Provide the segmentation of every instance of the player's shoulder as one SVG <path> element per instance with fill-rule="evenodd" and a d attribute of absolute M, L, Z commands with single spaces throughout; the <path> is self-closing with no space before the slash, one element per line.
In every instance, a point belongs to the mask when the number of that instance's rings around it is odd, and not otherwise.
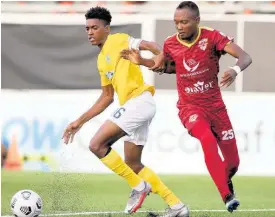
<path fill-rule="evenodd" d="M 201 31 L 201 35 L 207 37 L 211 37 L 209 38 L 214 37 L 218 35 L 220 35 L 227 36 L 219 30 L 209 27 L 205 26 L 202 26 L 200 27 Z"/>
<path fill-rule="evenodd" d="M 200 29 L 202 35 L 206 36 L 210 36 L 214 35 L 219 31 L 215 29 L 210 27 L 205 26 L 201 26 Z"/>
<path fill-rule="evenodd" d="M 164 40 L 165 45 L 166 44 L 169 44 L 177 40 L 177 33 L 174 34 L 169 36 Z"/>
<path fill-rule="evenodd" d="M 113 33 L 115 34 L 110 34 L 109 37 L 111 40 L 116 40 L 114 41 L 123 40 L 127 39 L 128 41 L 129 35 L 126 33 Z"/>
<path fill-rule="evenodd" d="M 201 31 L 210 32 L 216 31 L 215 30 L 215 29 L 207 26 L 200 26 Z"/>
<path fill-rule="evenodd" d="M 219 30 L 209 27 L 205 26 L 201 26 L 200 28 L 201 34 L 201 38 L 204 38 L 209 40 L 210 41 L 215 41 L 218 36 L 219 36 L 220 32 Z"/>
<path fill-rule="evenodd" d="M 221 31 L 219 30 L 208 27 L 202 26 L 204 27 L 200 27 L 201 31 L 201 35 L 202 37 L 211 39 L 215 40 L 217 38 L 227 38 L 231 41 L 234 41 L 234 38 L 227 35 Z"/>

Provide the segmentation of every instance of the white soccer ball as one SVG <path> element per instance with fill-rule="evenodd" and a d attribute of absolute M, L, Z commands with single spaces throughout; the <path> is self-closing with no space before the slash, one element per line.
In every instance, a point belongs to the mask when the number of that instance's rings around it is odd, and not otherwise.
<path fill-rule="evenodd" d="M 31 190 L 22 190 L 18 192 L 12 197 L 10 205 L 11 207 L 12 212 L 15 217 L 37 217 L 41 214 L 42 208 L 42 200 L 40 196 L 35 192 Z"/>

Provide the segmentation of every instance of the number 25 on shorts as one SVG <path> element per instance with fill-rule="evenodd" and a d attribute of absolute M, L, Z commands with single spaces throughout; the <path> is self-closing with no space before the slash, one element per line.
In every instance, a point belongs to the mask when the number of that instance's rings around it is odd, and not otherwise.
<path fill-rule="evenodd" d="M 118 109 L 114 112 L 113 117 L 117 119 L 121 117 L 122 113 L 125 112 L 125 108 L 122 107 Z"/>
<path fill-rule="evenodd" d="M 223 131 L 222 132 L 222 136 L 223 134 L 222 140 L 230 140 L 234 138 L 234 134 L 233 129 L 229 129 L 231 130 Z"/>

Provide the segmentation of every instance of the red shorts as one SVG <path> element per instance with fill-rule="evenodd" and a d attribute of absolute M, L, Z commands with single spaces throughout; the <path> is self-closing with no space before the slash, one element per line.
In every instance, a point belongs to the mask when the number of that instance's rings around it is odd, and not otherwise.
<path fill-rule="evenodd" d="M 192 129 L 196 124 L 200 124 L 202 121 L 207 123 L 209 127 L 212 131 L 217 140 L 218 143 L 236 143 L 234 131 L 230 120 L 226 109 L 224 108 L 215 111 L 210 111 L 206 109 L 197 108 L 191 107 L 193 108 L 182 108 L 179 112 L 179 116 L 183 125 L 188 131 L 191 136 L 193 136 L 192 133 Z"/>

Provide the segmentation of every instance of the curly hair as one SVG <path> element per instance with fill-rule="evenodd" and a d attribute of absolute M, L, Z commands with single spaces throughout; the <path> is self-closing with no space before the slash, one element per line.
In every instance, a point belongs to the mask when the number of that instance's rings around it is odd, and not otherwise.
<path fill-rule="evenodd" d="M 97 6 L 97 7 L 90 8 L 86 13 L 85 15 L 86 19 L 86 20 L 91 19 L 99 19 L 105 21 L 105 22 L 106 25 L 110 25 L 112 18 L 112 17 L 108 9 L 105 9 L 107 8 Z"/>
<path fill-rule="evenodd" d="M 178 6 L 177 9 L 180 9 L 187 8 L 195 12 L 196 16 L 200 16 L 200 12 L 198 7 L 197 4 L 191 1 L 185 1 L 181 2 Z"/>

